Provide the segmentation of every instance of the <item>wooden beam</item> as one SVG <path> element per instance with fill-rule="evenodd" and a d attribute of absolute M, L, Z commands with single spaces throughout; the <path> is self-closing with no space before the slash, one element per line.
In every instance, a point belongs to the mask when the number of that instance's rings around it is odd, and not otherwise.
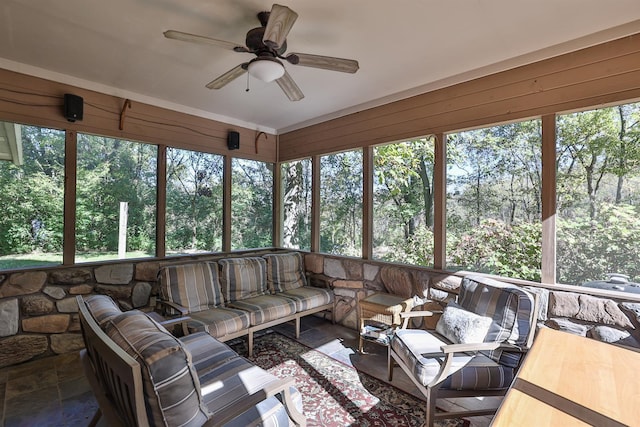
<path fill-rule="evenodd" d="M 434 223 L 433 227 L 434 239 L 433 245 L 434 261 L 434 268 L 444 270 L 446 266 L 446 135 L 441 133 L 434 136 L 434 174 L 433 178 L 434 192 L 434 199 L 433 203 L 434 215 Z"/>
<path fill-rule="evenodd" d="M 548 284 L 556 284 L 556 217 L 557 213 L 556 182 L 556 116 L 553 114 L 542 116 L 542 228 L 542 261 L 541 282 Z"/>
<path fill-rule="evenodd" d="M 284 220 L 283 213 L 283 204 L 282 195 L 283 191 L 282 168 L 282 163 L 273 163 L 273 195 L 272 224 L 273 222 L 272 231 L 272 245 L 275 247 L 281 247 L 283 240 L 283 229 L 282 225 Z"/>
<path fill-rule="evenodd" d="M 362 235 L 362 259 L 372 259 L 373 245 L 373 182 L 374 164 L 373 147 L 369 146 L 363 148 L 363 190 Z"/>
<path fill-rule="evenodd" d="M 157 150 L 157 170 L 156 223 L 156 257 L 166 257 L 166 190 L 167 186 L 166 175 L 166 169 L 167 162 L 166 155 L 167 147 L 164 145 L 158 145 Z"/>
<path fill-rule="evenodd" d="M 320 176 L 320 156 L 312 156 L 312 195 L 311 212 L 312 210 L 311 219 L 311 252 L 320 252 Z"/>
<path fill-rule="evenodd" d="M 64 217 L 63 240 L 63 265 L 73 265 L 75 262 L 75 253 L 76 245 L 75 234 L 76 212 L 76 184 L 77 144 L 77 132 L 68 129 L 65 133 L 65 170 L 64 193 Z"/>
<path fill-rule="evenodd" d="M 231 222 L 232 216 L 231 204 L 232 198 L 231 190 L 232 182 L 232 158 L 228 155 L 224 155 L 223 178 L 223 231 L 222 244 L 223 252 L 227 252 L 231 251 L 231 240 L 232 226 Z"/>

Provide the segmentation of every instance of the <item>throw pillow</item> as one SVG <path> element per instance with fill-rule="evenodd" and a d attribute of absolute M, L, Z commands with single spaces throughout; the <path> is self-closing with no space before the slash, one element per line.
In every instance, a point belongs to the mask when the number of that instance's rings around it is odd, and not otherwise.
<path fill-rule="evenodd" d="M 436 326 L 436 332 L 442 335 L 448 339 L 453 343 L 465 344 L 466 343 L 483 343 L 492 323 L 492 319 L 488 317 L 484 317 L 461 308 L 457 303 L 451 301 L 447 306 Z"/>

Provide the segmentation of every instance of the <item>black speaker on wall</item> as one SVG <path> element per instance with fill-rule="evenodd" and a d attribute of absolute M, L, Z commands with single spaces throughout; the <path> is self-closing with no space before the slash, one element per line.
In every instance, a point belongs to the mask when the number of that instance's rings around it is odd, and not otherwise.
<path fill-rule="evenodd" d="M 83 119 L 83 98 L 79 96 L 71 94 L 64 94 L 64 116 L 68 121 L 73 122 Z"/>
<path fill-rule="evenodd" d="M 234 150 L 239 149 L 239 133 L 236 131 L 230 131 L 228 134 L 228 142 L 227 140 L 229 150 Z"/>

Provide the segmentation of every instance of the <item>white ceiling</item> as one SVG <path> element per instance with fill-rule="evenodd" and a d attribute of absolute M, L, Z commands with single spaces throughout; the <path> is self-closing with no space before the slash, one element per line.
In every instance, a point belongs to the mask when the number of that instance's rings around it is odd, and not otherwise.
<path fill-rule="evenodd" d="M 247 30 L 258 26 L 257 11 L 270 10 L 272 2 L 259 0 L 4 0 L 0 4 L 0 67 L 242 126 L 279 133 L 461 81 L 631 34 L 640 32 L 640 0 L 279 0 L 283 4 L 296 11 L 299 17 L 288 36 L 288 51 L 357 59 L 361 69 L 353 75 L 286 64 L 287 69 L 306 96 L 302 101 L 290 102 L 276 84 L 250 80 L 250 91 L 246 93 L 247 78 L 241 77 L 219 90 L 208 90 L 205 85 L 219 75 L 252 58 L 252 54 L 229 51 L 216 47 L 165 39 L 162 31 L 173 29 L 243 44 Z"/>

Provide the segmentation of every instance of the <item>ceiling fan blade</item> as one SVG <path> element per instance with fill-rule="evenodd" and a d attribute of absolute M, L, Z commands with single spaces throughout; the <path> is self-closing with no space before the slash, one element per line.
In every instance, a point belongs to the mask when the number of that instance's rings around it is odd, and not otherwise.
<path fill-rule="evenodd" d="M 230 82 L 235 79 L 247 72 L 247 63 L 241 64 L 228 71 L 212 81 L 206 85 L 207 88 L 212 89 L 219 89 L 223 87 Z"/>
<path fill-rule="evenodd" d="M 297 13 L 285 6 L 274 4 L 272 7 L 263 37 L 263 43 L 270 48 L 277 50 L 283 45 L 290 30 L 298 17 Z"/>
<path fill-rule="evenodd" d="M 325 56 L 297 53 L 292 53 L 285 58 L 292 64 L 335 71 L 350 73 L 355 73 L 359 68 L 358 61 L 354 60 Z"/>
<path fill-rule="evenodd" d="M 287 96 L 291 101 L 297 101 L 303 99 L 304 95 L 300 89 L 286 70 L 284 75 L 278 79 L 276 81 L 280 87 Z"/>
<path fill-rule="evenodd" d="M 222 40 L 215 39 L 207 37 L 178 31 L 174 30 L 168 30 L 163 33 L 166 38 L 189 42 L 211 45 L 238 52 L 249 52 L 247 48 L 238 44 Z"/>

